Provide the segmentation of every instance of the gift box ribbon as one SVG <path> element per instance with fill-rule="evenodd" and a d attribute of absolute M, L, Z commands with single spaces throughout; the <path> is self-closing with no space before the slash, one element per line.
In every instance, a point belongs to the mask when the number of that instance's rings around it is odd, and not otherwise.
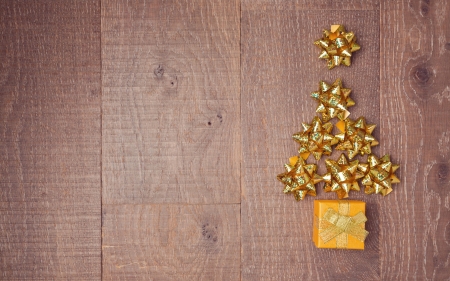
<path fill-rule="evenodd" d="M 361 211 L 352 217 L 348 216 L 350 207 L 349 202 L 339 202 L 338 212 L 331 208 L 330 207 L 318 222 L 319 230 L 321 230 L 319 235 L 325 243 L 327 243 L 336 237 L 336 248 L 346 248 L 348 244 L 348 235 L 350 235 L 362 242 L 365 240 L 369 232 L 364 229 L 360 224 L 368 221 L 366 217 Z"/>

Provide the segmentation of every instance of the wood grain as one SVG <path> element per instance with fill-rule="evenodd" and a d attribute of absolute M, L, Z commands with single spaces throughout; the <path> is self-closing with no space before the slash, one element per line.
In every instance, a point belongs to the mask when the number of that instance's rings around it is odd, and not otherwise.
<path fill-rule="evenodd" d="M 352 198 L 366 201 L 369 221 L 366 227 L 370 233 L 364 251 L 317 250 L 312 241 L 313 197 L 308 198 L 301 202 L 296 202 L 293 197 L 282 194 L 282 186 L 276 179 L 276 175 L 283 171 L 283 165 L 291 155 L 295 155 L 298 147 L 291 137 L 301 126 L 301 122 L 310 122 L 315 114 L 316 103 L 309 94 L 318 88 L 318 83 L 322 78 L 331 83 L 338 77 L 342 78 L 345 86 L 353 89 L 352 96 L 357 105 L 351 108 L 351 118 L 365 115 L 370 123 L 379 124 L 379 11 L 337 11 L 329 13 L 330 19 L 325 22 L 321 11 L 302 11 L 280 10 L 275 6 L 272 10 L 257 10 L 251 9 L 242 11 L 242 77 L 242 130 L 243 134 L 242 195 L 242 280 L 380 280 L 379 243 L 379 198 L 358 193 L 352 194 Z M 318 59 L 318 49 L 311 43 L 321 35 L 322 29 L 328 28 L 327 23 L 341 23 L 356 33 L 359 42 L 363 47 L 354 57 L 352 67 L 328 70 L 324 62 Z M 319 189 L 318 194 L 321 199 L 336 198 L 336 194 L 326 194 Z M 323 159 L 319 164 L 321 173 L 325 170 Z M 332 158 L 339 156 L 335 153 Z"/>
<path fill-rule="evenodd" d="M 240 203 L 240 180 L 239 57 L 239 6 L 237 1 L 223 3 L 219 1 L 138 1 L 132 2 L 117 0 L 102 2 L 103 128 L 103 178 L 104 186 L 103 199 L 105 204 L 128 203 Z"/>
<path fill-rule="evenodd" d="M 380 239 L 382 280 L 450 280 L 450 182 L 449 141 L 450 131 L 447 124 L 450 119 L 450 67 L 450 4 L 447 0 L 436 1 L 386 1 L 382 2 L 381 25 L 381 143 L 383 151 L 392 153 L 393 159 L 401 165 L 399 172 L 402 182 L 392 195 L 381 201 L 380 216 L 381 228 Z"/>
<path fill-rule="evenodd" d="M 103 244 L 103 280 L 239 280 L 240 274 L 240 225 L 239 204 L 214 205 L 148 204 L 142 205 L 108 205 L 103 208 L 103 227 L 104 231 Z"/>
<path fill-rule="evenodd" d="M 322 10 L 324 16 L 334 12 L 338 13 L 344 10 L 378 10 L 380 6 L 379 0 L 332 0 L 334 1 L 326 0 L 296 0 L 292 1 L 276 0 L 242 0 L 242 11 L 254 10 L 258 10 L 262 11 L 267 10 L 282 10 L 286 11 L 303 10 L 307 11 L 312 10 Z M 323 23 L 324 23 L 328 20 L 324 18 Z"/>
<path fill-rule="evenodd" d="M 450 130 L 447 125 L 450 115 L 450 1 L 326 0 L 245 0 L 239 1 L 177 0 L 0 1 L 0 280 L 240 280 L 425 280 L 450 280 Z M 385 198 L 354 192 L 350 198 L 366 201 L 369 234 L 364 251 L 317 250 L 311 242 L 313 197 L 298 202 L 281 192 L 282 186 L 276 179 L 288 157 L 296 154 L 298 146 L 290 137 L 315 115 L 316 102 L 308 96 L 322 78 L 331 83 L 339 76 L 350 89 L 357 105 L 351 108 L 352 119 L 364 114 L 369 123 L 379 124 L 374 134 L 381 144 L 372 151 L 379 155 L 390 153 L 393 161 L 402 167 L 397 173 L 402 182 Z M 362 49 L 354 55 L 351 68 L 342 67 L 329 71 L 312 44 L 331 23 L 341 23 L 356 33 Z M 320 184 L 317 199 L 330 199 L 336 196 L 322 192 Z M 311 160 L 324 173 L 324 162 Z"/>
<path fill-rule="evenodd" d="M 103 280 L 237 280 L 240 274 L 240 233 L 239 212 L 240 192 L 240 145 L 239 24 L 239 1 L 128 1 L 102 1 L 103 167 L 104 248 L 103 255 Z"/>
<path fill-rule="evenodd" d="M 101 149 L 100 110 L 100 1 L 40 1 L 0 1 L 0 8 L 0 172 L 0 280 L 101 280 L 101 226 L 100 153 Z"/>

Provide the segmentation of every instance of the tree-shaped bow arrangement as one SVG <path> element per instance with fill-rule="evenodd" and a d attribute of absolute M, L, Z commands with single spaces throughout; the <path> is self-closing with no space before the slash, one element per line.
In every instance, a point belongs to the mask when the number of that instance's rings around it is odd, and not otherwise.
<path fill-rule="evenodd" d="M 400 167 L 392 163 L 388 154 L 380 158 L 372 153 L 371 147 L 378 145 L 378 141 L 371 135 L 377 125 L 368 124 L 363 116 L 356 119 L 350 118 L 349 108 L 355 105 L 355 101 L 350 97 L 351 89 L 345 88 L 341 79 L 338 79 L 331 84 L 320 80 L 318 90 L 311 93 L 311 97 L 318 101 L 316 112 L 321 116 L 314 116 L 310 123 L 302 123 L 302 131 L 294 134 L 292 139 L 299 144 L 298 156 L 290 157 L 290 163 L 285 165 L 285 172 L 278 175 L 278 179 L 284 184 L 284 193 L 292 193 L 297 200 L 302 200 L 308 195 L 317 196 L 315 185 L 321 181 L 325 182 L 324 191 L 329 192 L 336 192 L 339 199 L 349 197 L 350 191 L 360 191 L 360 185 L 364 185 L 366 194 L 379 194 L 385 196 L 393 191 L 392 184 L 400 182 L 394 173 Z M 332 25 L 330 30 L 324 30 L 322 38 L 313 43 L 322 49 L 319 58 L 327 59 L 329 69 L 342 65 L 350 66 L 352 53 L 360 49 L 353 32 L 347 32 L 342 25 Z M 310 153 L 317 160 L 332 153 L 333 149 L 347 151 L 348 159 L 343 152 L 337 160 L 325 159 L 327 173 L 323 175 L 316 174 L 317 168 L 316 164 L 307 164 Z M 356 160 L 350 161 L 357 155 L 368 155 L 366 164 Z M 330 121 L 336 118 L 340 120 L 335 124 L 340 133 L 333 135 L 332 130 L 334 126 Z"/>

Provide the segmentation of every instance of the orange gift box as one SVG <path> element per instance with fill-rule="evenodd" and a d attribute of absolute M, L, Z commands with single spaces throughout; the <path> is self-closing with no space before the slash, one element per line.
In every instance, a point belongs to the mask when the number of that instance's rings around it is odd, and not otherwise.
<path fill-rule="evenodd" d="M 367 219 L 365 215 L 365 202 L 352 200 L 314 200 L 314 213 L 313 240 L 317 248 L 357 249 L 362 250 L 364 249 L 364 241 L 368 234 L 368 233 L 365 229 L 365 223 Z"/>

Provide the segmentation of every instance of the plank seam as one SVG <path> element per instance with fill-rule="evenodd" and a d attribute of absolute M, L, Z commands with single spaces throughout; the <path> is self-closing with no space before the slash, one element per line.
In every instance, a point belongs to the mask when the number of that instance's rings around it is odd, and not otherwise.
<path fill-rule="evenodd" d="M 103 206 L 171 206 L 173 205 L 185 207 L 188 206 L 226 206 L 231 205 L 229 206 L 237 205 L 241 205 L 241 203 L 189 203 L 175 202 L 173 203 L 103 203 L 102 207 Z"/>
<path fill-rule="evenodd" d="M 378 94 L 379 98 L 379 115 L 378 113 L 380 125 L 382 124 L 381 119 L 381 105 L 382 107 L 381 98 L 381 84 L 382 74 L 381 61 L 382 59 L 381 54 L 382 56 L 381 48 L 382 44 L 381 29 L 382 18 L 381 1 L 378 4 L 379 22 L 378 26 L 379 30 L 379 84 Z M 380 239 L 383 232 L 382 227 L 383 227 L 381 221 L 380 212 L 379 214 L 380 226 L 378 244 L 378 255 L 379 259 L 378 264 L 379 280 L 382 280 L 382 267 L 381 246 L 381 239 Z M 378 202 L 378 210 L 381 210 L 381 204 L 379 199 Z M 381 136 L 381 126 L 379 130 Z"/>
<path fill-rule="evenodd" d="M 100 212 L 101 224 L 101 238 L 100 236 L 101 241 L 100 258 L 101 258 L 100 265 L 101 266 L 100 271 L 100 279 L 103 280 L 103 66 L 102 64 L 103 60 L 102 53 L 103 55 L 102 48 L 103 44 L 102 43 L 103 36 L 102 29 L 102 24 L 103 20 L 102 15 L 103 15 L 102 8 L 102 0 L 99 0 L 100 14 L 100 43 L 99 41 L 100 47 L 100 84 L 100 134 L 101 138 L 100 155 L 100 195 L 100 201 L 101 205 L 100 208 L 101 214 Z"/>
<path fill-rule="evenodd" d="M 243 263 L 242 265 L 243 253 L 242 242 L 243 238 L 242 231 L 242 183 L 243 179 L 242 178 L 242 162 L 244 158 L 243 155 L 243 138 L 242 113 L 242 64 L 243 66 L 242 59 L 242 0 L 240 0 L 239 3 L 239 97 L 240 129 L 240 137 L 241 141 L 240 148 L 241 149 L 240 154 L 239 168 L 240 184 L 239 216 L 239 224 L 240 240 L 239 238 L 240 246 L 240 281 L 242 281 L 242 269 Z"/>

